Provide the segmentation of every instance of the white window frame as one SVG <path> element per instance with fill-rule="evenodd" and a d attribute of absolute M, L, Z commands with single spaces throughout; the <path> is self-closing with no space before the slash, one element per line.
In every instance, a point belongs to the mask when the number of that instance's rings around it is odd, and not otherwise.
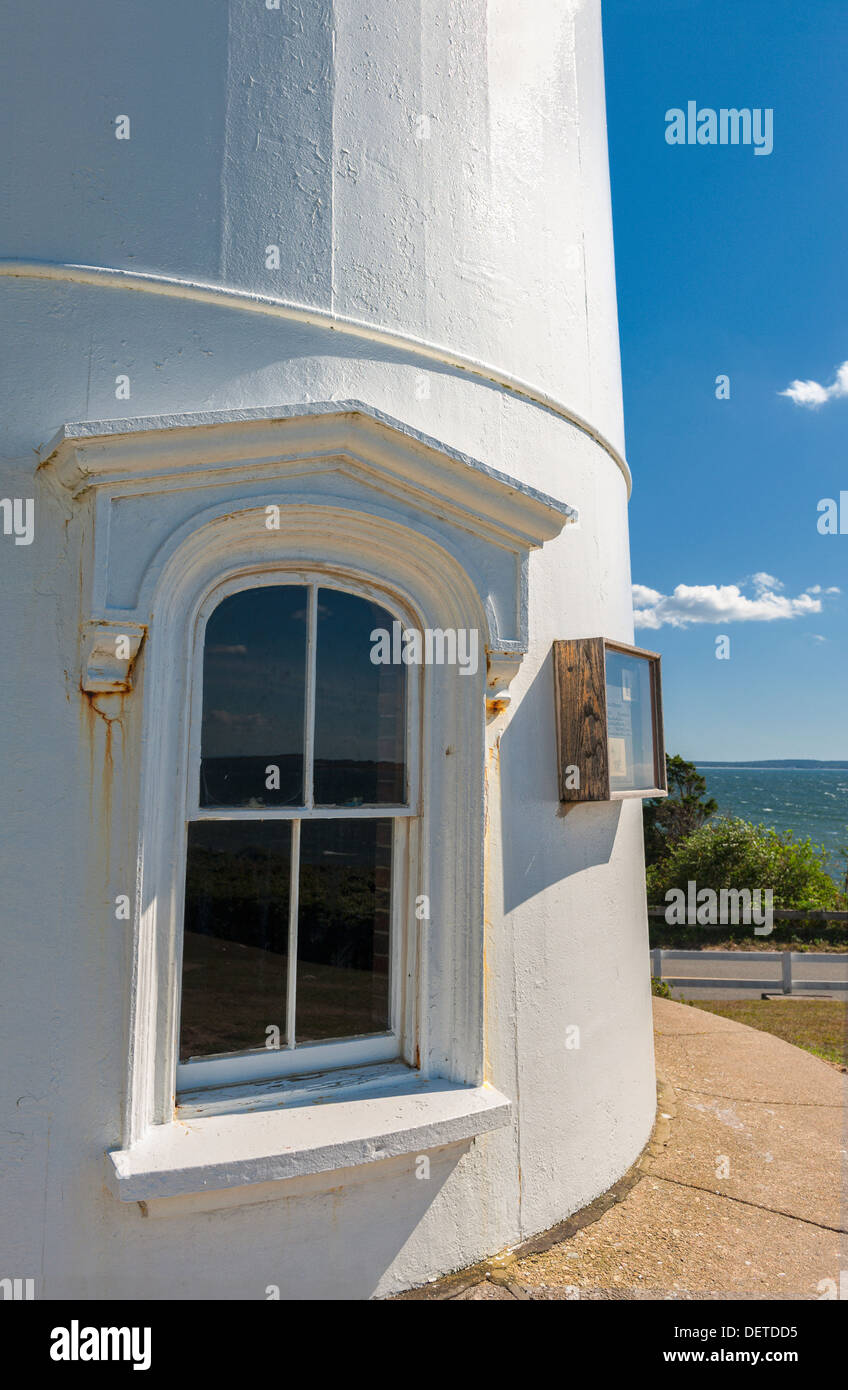
<path fill-rule="evenodd" d="M 281 495 L 266 492 L 246 498 L 230 495 L 177 530 L 150 566 L 136 609 L 150 623 L 142 660 L 137 666 L 133 699 L 142 716 L 135 935 L 124 1143 L 127 1151 L 144 1144 L 148 1134 L 179 1119 L 175 1090 L 182 920 L 184 799 L 191 703 L 190 660 L 199 613 L 212 590 L 243 575 L 321 573 L 323 580 L 337 575 L 343 587 L 360 584 L 414 628 L 477 628 L 487 641 L 489 615 L 469 574 L 426 528 L 412 529 L 407 511 L 373 502 L 367 512 L 334 499 L 296 497 L 281 513 L 280 531 L 265 529 L 266 511 Z M 405 963 L 404 1057 L 413 1074 L 477 1088 L 483 1081 L 484 766 L 487 671 L 482 663 L 476 674 L 462 677 L 454 667 L 423 667 L 420 676 L 421 726 L 419 831 L 410 847 L 407 928 L 411 944 Z M 431 918 L 419 921 L 414 915 L 412 884 L 430 898 Z M 234 1107 L 242 1103 L 244 1087 L 232 1086 Z"/>
<path fill-rule="evenodd" d="M 408 983 L 415 975 L 415 938 L 406 925 L 413 920 L 414 901 L 421 888 L 411 869 L 419 863 L 420 814 L 421 667 L 406 666 L 404 748 L 406 797 L 402 803 L 356 807 L 315 807 L 312 780 L 317 650 L 316 606 L 318 589 L 336 589 L 377 603 L 405 628 L 416 626 L 415 616 L 388 591 L 379 586 L 317 568 L 271 567 L 234 576 L 214 585 L 201 602 L 195 625 L 191 657 L 189 734 L 183 790 L 182 843 L 178 846 L 183 865 L 182 890 L 174 905 L 183 921 L 188 822 L 292 821 L 291 864 L 295 863 L 303 820 L 354 819 L 389 819 L 393 820 L 390 940 L 389 947 L 389 1029 L 384 1032 L 344 1039 L 295 1044 L 297 895 L 290 896 L 287 1006 L 288 1036 L 278 1049 L 258 1048 L 249 1052 L 218 1054 L 199 1059 L 174 1064 L 177 1105 L 188 1092 L 193 1103 L 200 1088 L 249 1083 L 400 1059 L 411 1064 L 415 1055 L 414 1012 L 407 1005 Z M 304 588 L 308 611 L 304 716 L 305 800 L 301 806 L 253 808 L 204 807 L 199 800 L 205 635 L 209 619 L 223 601 L 237 592 L 283 585 Z M 176 988 L 181 989 L 183 934 L 181 929 Z"/>
<path fill-rule="evenodd" d="M 80 690 L 111 721 L 119 704 L 122 730 L 107 829 L 93 868 L 92 899 L 100 907 L 137 857 L 132 938 L 127 940 L 127 1060 L 121 1147 L 108 1151 L 107 1180 L 120 1200 L 170 1208 L 157 1200 L 189 1194 L 217 1210 L 221 1190 L 327 1172 L 335 1183 L 339 1170 L 471 1140 L 509 1122 L 511 1103 L 488 1082 L 484 1012 L 485 903 L 487 892 L 484 849 L 487 821 L 486 716 L 499 718 L 528 647 L 529 556 L 577 518 L 573 508 L 363 402 L 335 400 L 65 424 L 40 454 L 44 480 L 68 509 L 81 545 Z M 189 658 L 199 606 L 216 584 L 276 567 L 314 569 L 389 591 L 422 628 L 478 629 L 481 667 L 466 677 L 436 666 L 421 672 L 420 815 L 410 854 L 410 883 L 420 882 L 430 902 L 430 918 L 406 923 L 415 961 L 406 971 L 404 1008 L 416 1046 L 409 1062 L 360 1069 L 333 1105 L 287 1104 L 277 1080 L 206 1091 L 200 1115 L 175 1110 L 175 1040 L 184 872 L 174 791 L 187 757 Z M 280 528 L 265 527 L 272 506 Z"/>

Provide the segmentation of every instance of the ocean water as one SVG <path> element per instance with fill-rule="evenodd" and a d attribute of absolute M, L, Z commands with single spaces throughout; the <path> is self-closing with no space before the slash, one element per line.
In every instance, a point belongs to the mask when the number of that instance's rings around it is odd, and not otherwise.
<path fill-rule="evenodd" d="M 767 825 L 779 831 L 792 830 L 797 838 L 809 838 L 827 848 L 831 855 L 828 867 L 833 877 L 841 883 L 844 875 L 844 857 L 839 854 L 840 847 L 848 843 L 848 769 L 838 770 L 775 768 L 699 767 L 698 771 L 706 778 L 707 795 L 716 798 L 720 813 L 736 816 L 753 823 Z"/>

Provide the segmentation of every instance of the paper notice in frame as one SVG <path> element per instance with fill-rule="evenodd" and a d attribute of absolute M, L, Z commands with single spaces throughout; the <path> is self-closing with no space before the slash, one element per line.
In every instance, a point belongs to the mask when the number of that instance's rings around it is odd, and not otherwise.
<path fill-rule="evenodd" d="M 609 774 L 611 781 L 621 783 L 630 780 L 633 740 L 633 714 L 632 687 L 629 679 L 607 687 L 607 721 Z"/>
<path fill-rule="evenodd" d="M 627 740 L 622 737 L 609 737 L 608 746 L 609 776 L 614 779 L 625 778 L 627 774 Z"/>

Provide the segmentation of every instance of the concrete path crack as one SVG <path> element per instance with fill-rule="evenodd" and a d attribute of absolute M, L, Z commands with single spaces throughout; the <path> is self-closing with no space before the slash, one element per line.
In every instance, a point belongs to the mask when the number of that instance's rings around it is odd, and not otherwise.
<path fill-rule="evenodd" d="M 780 1209 L 772 1207 L 710 1188 L 664 1176 L 647 1167 L 642 1178 L 651 1177 L 674 1186 L 700 1192 L 755 1209 L 767 1212 L 823 1230 L 841 1234 L 848 1234 L 848 1227 L 840 1226 L 833 1226 Z"/>
<path fill-rule="evenodd" d="M 675 1081 L 674 1088 L 676 1092 L 680 1092 L 722 1099 L 743 1104 L 770 1106 L 775 1105 L 789 1106 L 798 1108 L 831 1109 L 841 1110 L 845 1107 L 839 1103 L 817 1102 L 806 1102 L 765 1098 L 748 1098 L 711 1091 L 700 1088 L 682 1086 L 679 1082 Z"/>

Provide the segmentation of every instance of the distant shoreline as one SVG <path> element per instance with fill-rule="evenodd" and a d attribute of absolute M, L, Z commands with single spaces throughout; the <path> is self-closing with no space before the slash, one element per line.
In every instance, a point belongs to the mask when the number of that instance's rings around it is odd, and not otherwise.
<path fill-rule="evenodd" d="M 824 770 L 843 771 L 848 770 L 848 760 L 838 760 L 824 761 L 804 759 L 768 760 L 736 762 L 732 761 L 711 761 L 693 760 L 696 767 L 713 768 L 736 768 L 754 770 L 811 770 L 820 771 Z"/>

